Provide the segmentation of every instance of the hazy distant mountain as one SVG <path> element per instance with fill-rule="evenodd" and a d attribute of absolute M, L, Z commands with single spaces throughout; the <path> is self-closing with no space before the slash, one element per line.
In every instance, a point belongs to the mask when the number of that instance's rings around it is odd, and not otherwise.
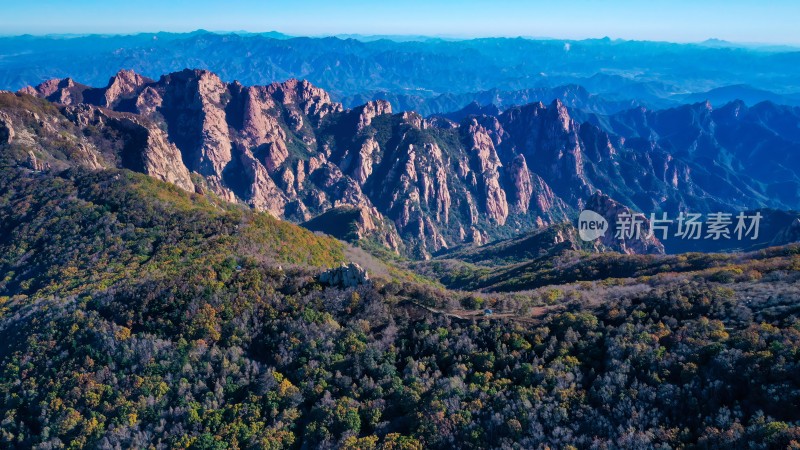
<path fill-rule="evenodd" d="M 610 114 L 642 105 L 659 106 L 669 103 L 663 100 L 648 102 L 636 100 L 612 100 L 600 95 L 592 94 L 584 87 L 572 84 L 548 88 L 534 88 L 511 91 L 503 91 L 496 89 L 481 92 L 457 94 L 449 93 L 432 96 L 428 93 L 417 92 L 405 94 L 385 91 L 348 96 L 340 99 L 345 106 L 352 107 L 369 101 L 382 99 L 391 102 L 396 111 L 414 111 L 426 116 L 450 113 L 449 117 L 473 103 L 481 106 L 492 105 L 502 110 L 512 107 L 536 102 L 551 103 L 557 99 L 570 108 L 600 114 Z"/>
<path fill-rule="evenodd" d="M 800 105 L 800 98 L 795 94 L 783 95 L 746 85 L 733 85 L 718 88 L 702 93 L 695 93 L 683 96 L 676 96 L 675 99 L 687 103 L 694 103 L 708 101 L 715 106 L 720 106 L 738 100 L 743 101 L 746 105 L 751 106 L 766 101 L 778 104 L 794 106 Z"/>
<path fill-rule="evenodd" d="M 292 38 L 276 33 L 238 34 L 215 34 L 200 30 L 192 33 L 163 33 L 122 36 L 41 37 L 25 36 L 0 38 L 0 89 L 14 90 L 53 78 L 69 77 L 91 85 L 101 85 L 122 67 L 152 78 L 188 67 L 197 67 L 213 71 L 228 83 L 237 80 L 247 85 L 262 85 L 291 78 L 305 79 L 326 90 L 337 100 L 359 95 L 363 99 L 377 92 L 432 98 L 442 94 L 458 95 L 495 90 L 506 92 L 577 84 L 609 101 L 640 102 L 655 108 L 675 105 L 672 96 L 743 84 L 779 93 L 800 92 L 800 51 L 764 51 L 757 49 L 599 39 L 578 41 L 495 38 L 464 40 L 435 39 L 400 41 L 386 39 Z"/>

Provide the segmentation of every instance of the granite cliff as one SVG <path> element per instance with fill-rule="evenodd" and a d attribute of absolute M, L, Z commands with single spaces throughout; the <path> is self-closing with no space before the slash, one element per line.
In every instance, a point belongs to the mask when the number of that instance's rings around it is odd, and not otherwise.
<path fill-rule="evenodd" d="M 226 201 L 240 202 L 287 220 L 304 223 L 342 207 L 354 208 L 359 214 L 338 214 L 338 218 L 351 217 L 358 231 L 353 239 L 370 239 L 393 250 L 422 258 L 461 244 L 481 244 L 569 220 L 601 191 L 619 207 L 644 212 L 773 207 L 789 209 L 800 206 L 796 194 L 770 198 L 770 178 L 764 171 L 744 180 L 726 176 L 720 165 L 736 168 L 743 158 L 729 135 L 717 137 L 711 151 L 705 144 L 717 123 L 740 123 L 742 133 L 756 133 L 741 122 L 756 113 L 738 115 L 727 106 L 719 112 L 690 110 L 694 116 L 682 112 L 633 110 L 608 117 L 593 116 L 577 121 L 562 102 L 528 104 L 500 111 L 496 108 L 470 108 L 459 114 L 426 118 L 412 112 L 394 113 L 389 102 L 377 99 L 348 110 L 331 99 L 328 93 L 307 82 L 293 79 L 264 86 L 245 86 L 237 82 L 227 83 L 207 70 L 183 70 L 153 80 L 122 70 L 102 88 L 91 88 L 69 79 L 53 80 L 5 96 L 0 121 L 0 137 L 6 145 L 17 149 L 18 160 L 35 158 L 36 166 L 57 168 L 76 163 L 90 167 L 124 167 L 152 175 L 190 191 L 210 193 Z M 758 110 L 761 127 L 775 132 L 783 145 L 795 150 L 797 140 L 790 123 L 800 124 L 800 115 L 779 116 Z M 670 127 L 697 131 L 695 143 L 668 140 Z M 797 155 L 765 156 L 764 164 L 797 166 Z M 647 242 L 623 245 L 626 252 L 663 251 L 663 247 Z M 797 181 L 783 176 L 779 181 L 797 186 Z M 52 152 L 54 146 L 68 147 L 69 152 Z"/>

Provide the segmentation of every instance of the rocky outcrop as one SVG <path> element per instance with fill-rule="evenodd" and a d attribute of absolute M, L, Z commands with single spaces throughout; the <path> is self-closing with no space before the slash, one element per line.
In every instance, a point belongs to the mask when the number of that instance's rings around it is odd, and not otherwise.
<path fill-rule="evenodd" d="M 120 70 L 116 75 L 110 78 L 107 86 L 102 88 L 94 88 L 80 84 L 69 78 L 48 80 L 34 87 L 26 86 L 18 92 L 41 97 L 52 102 L 67 105 L 76 105 L 82 103 L 88 103 L 109 108 L 118 106 L 120 100 L 131 98 L 138 94 L 149 84 L 154 81 L 129 70 Z"/>
<path fill-rule="evenodd" d="M 53 79 L 47 80 L 38 85 L 34 88 L 29 86 L 22 89 L 25 92 L 33 91 L 38 95 L 51 101 L 53 101 L 56 97 L 51 100 L 50 97 L 58 91 L 64 88 L 74 84 L 72 80 L 68 78 L 63 79 Z"/>
<path fill-rule="evenodd" d="M 104 128 L 112 129 L 122 137 L 124 144 L 119 155 L 121 167 L 144 173 L 163 181 L 171 183 L 189 192 L 195 192 L 195 186 L 191 179 L 189 171 L 183 163 L 179 149 L 169 140 L 165 132 L 155 124 L 139 116 L 116 113 L 100 108 L 82 104 L 81 105 L 64 107 L 63 115 L 77 125 L 85 127 Z M 104 168 L 104 164 L 100 163 L 96 153 L 101 153 L 95 146 L 87 142 L 78 145 L 85 157 L 84 165 L 94 169 Z"/>
<path fill-rule="evenodd" d="M 38 160 L 33 152 L 29 151 L 27 156 L 26 165 L 28 168 L 34 171 L 41 171 L 46 170 L 46 165 L 39 161 Z"/>
<path fill-rule="evenodd" d="M 135 100 L 134 107 L 135 111 L 146 116 L 153 116 L 163 105 L 163 99 L 160 93 L 151 86 L 147 86 L 139 93 Z"/>
<path fill-rule="evenodd" d="M 499 120 L 506 138 L 502 142 L 498 151 L 508 160 L 519 154 L 524 155 L 530 170 L 540 176 L 552 188 L 554 192 L 573 208 L 580 208 L 583 200 L 595 190 L 585 173 L 585 164 L 580 133 L 581 127 L 571 118 L 567 108 L 557 100 L 547 107 L 538 103 L 512 108 L 502 114 Z"/>
<path fill-rule="evenodd" d="M 330 113 L 342 111 L 342 105 L 332 102 L 328 93 L 305 80 L 290 79 L 282 83 L 273 83 L 267 87 L 267 92 L 281 104 L 285 107 L 295 106 L 305 115 L 316 119 L 320 119 Z"/>
<path fill-rule="evenodd" d="M 133 112 L 144 132 L 125 131 L 124 148 L 104 149 L 96 136 L 74 136 L 71 156 L 88 167 L 122 166 L 147 173 L 190 190 L 209 191 L 226 200 L 240 202 L 289 220 L 305 222 L 343 206 L 369 212 L 377 230 L 363 216 L 356 234 L 379 240 L 391 248 L 404 248 L 408 254 L 424 258 L 455 245 L 484 242 L 574 218 L 594 192 L 601 190 L 638 210 L 718 210 L 724 196 L 738 205 L 776 200 L 800 205 L 794 189 L 764 191 L 772 176 L 788 186 L 796 185 L 787 168 L 800 167 L 792 128 L 775 123 L 787 138 L 773 142 L 784 150 L 780 158 L 766 151 L 723 147 L 735 141 L 738 121 L 751 117 L 748 127 L 759 127 L 779 116 L 800 123 L 795 111 L 737 107 L 736 114 L 697 107 L 662 115 L 642 110 L 621 114 L 609 120 L 578 123 L 562 102 L 536 103 L 506 109 L 473 107 L 459 115 L 426 119 L 414 112 L 393 113 L 390 103 L 378 99 L 346 111 L 323 90 L 299 79 L 257 87 L 225 82 L 204 70 L 185 70 L 152 81 L 125 70 L 115 75 L 105 88 L 88 88 L 70 80 L 52 80 L 22 91 L 65 104 L 80 102 L 100 107 L 106 117 L 96 126 L 97 112 L 76 115 L 69 105 L 60 107 L 77 127 L 119 126 L 123 113 Z M 771 166 L 773 175 L 761 174 L 758 182 L 723 172 L 727 164 L 754 164 L 756 152 L 761 160 L 780 159 Z M 690 127 L 698 137 L 691 143 L 663 140 L 679 127 Z M 39 120 L 42 132 L 55 138 L 59 130 L 76 135 L 76 130 L 61 130 L 57 121 Z M 37 143 L 33 125 L 17 132 L 14 143 Z M 650 252 L 657 244 L 624 243 L 625 251 Z M 691 159 L 716 160 L 719 154 L 723 160 L 711 170 Z M 729 132 L 715 141 L 709 137 L 724 125 Z M 45 152 L 37 152 L 45 163 L 53 161 Z M 670 149 L 680 147 L 680 156 Z"/>
<path fill-rule="evenodd" d="M 166 182 L 174 184 L 182 189 L 191 192 L 195 192 L 195 186 L 191 179 L 188 169 L 183 165 L 180 152 L 176 146 L 170 142 L 162 130 L 152 125 L 132 122 L 142 128 L 146 136 L 145 147 L 141 149 L 143 168 L 144 173 Z"/>
<path fill-rule="evenodd" d="M 357 155 L 354 156 L 352 165 L 347 162 L 343 165 L 343 169 L 348 166 L 351 166 L 350 175 L 362 186 L 369 178 L 373 170 L 373 155 L 380 151 L 378 143 L 376 142 L 374 138 L 369 138 L 363 142 Z"/>
<path fill-rule="evenodd" d="M 502 165 L 495 149 L 494 143 L 487 129 L 478 124 L 477 120 L 472 119 L 467 128 L 466 132 L 471 142 L 470 159 L 470 164 L 472 171 L 470 182 L 479 186 L 482 196 L 483 208 L 488 217 L 500 225 L 504 224 L 509 212 L 507 203 L 506 194 L 500 184 L 500 175 L 499 170 Z"/>
<path fill-rule="evenodd" d="M 34 88 L 30 87 L 23 88 L 20 92 L 27 93 L 31 93 L 55 103 L 66 105 L 75 105 L 84 101 L 84 92 L 90 88 L 84 85 L 79 84 L 70 78 L 63 79 L 50 79 L 38 85 Z"/>
<path fill-rule="evenodd" d="M 246 185 L 248 190 L 244 195 L 249 205 L 257 209 L 267 211 L 277 217 L 282 217 L 284 213 L 284 209 L 287 203 L 287 199 L 284 194 L 278 187 L 270 176 L 265 166 L 259 163 L 247 150 L 240 154 L 240 163 L 246 178 Z"/>
<path fill-rule="evenodd" d="M 339 239 L 354 243 L 366 239 L 370 239 L 383 245 L 394 252 L 399 252 L 403 246 L 402 242 L 394 228 L 375 207 L 342 205 L 331 209 L 316 217 L 302 224 L 302 226 L 310 230 L 326 233 Z"/>
<path fill-rule="evenodd" d="M 218 76 L 209 72 L 201 71 L 196 78 L 196 88 L 198 112 L 200 116 L 202 141 L 194 156 L 193 164 L 199 173 L 221 176 L 225 168 L 232 158 L 231 152 L 232 144 L 226 119 L 224 97 L 227 93 L 227 89 Z"/>
<path fill-rule="evenodd" d="M 362 284 L 366 284 L 370 282 L 368 272 L 355 263 L 350 264 L 328 270 L 321 273 L 318 277 L 319 282 L 330 286 L 346 288 L 355 287 Z"/>
<path fill-rule="evenodd" d="M 558 223 L 563 222 L 568 219 L 571 215 L 572 208 L 563 200 L 554 193 L 550 187 L 539 175 L 532 174 L 533 183 L 532 181 L 533 191 L 528 214 L 534 218 L 534 222 L 537 227 L 541 227 Z"/>
<path fill-rule="evenodd" d="M 509 169 L 509 174 L 511 178 L 514 193 L 512 205 L 521 213 L 527 213 L 533 192 L 533 182 L 524 156 L 520 154 L 515 157 Z"/>
<path fill-rule="evenodd" d="M 451 205 L 450 186 L 447 173 L 447 165 L 443 152 L 435 142 L 420 145 L 408 142 L 401 142 L 386 155 L 381 172 L 382 176 L 366 187 L 370 188 L 371 197 L 377 199 L 378 205 L 383 207 L 394 221 L 399 233 L 413 240 L 418 245 L 420 256 L 447 247 L 447 241 L 441 236 L 440 227 L 448 224 Z"/>
<path fill-rule="evenodd" d="M 359 132 L 371 124 L 373 119 L 378 116 L 385 114 L 391 114 L 392 112 L 391 104 L 387 101 L 383 100 L 376 100 L 367 103 L 353 111 L 357 113 L 356 131 Z"/>
<path fill-rule="evenodd" d="M 289 154 L 286 143 L 287 136 L 285 131 L 279 124 L 275 115 L 270 113 L 277 106 L 265 87 L 253 87 L 251 88 L 242 88 L 239 94 L 243 97 L 243 107 L 241 132 L 242 136 L 241 145 L 246 149 L 252 149 L 270 173 L 275 172 L 286 159 Z"/>
<path fill-rule="evenodd" d="M 110 79 L 108 84 L 103 93 L 104 104 L 101 106 L 111 107 L 119 102 L 121 99 L 131 97 L 140 92 L 144 86 L 153 82 L 153 80 L 142 76 L 130 70 L 120 70 L 115 76 Z"/>
<path fill-rule="evenodd" d="M 15 131 L 12 124 L 11 120 L 6 113 L 0 113 L 0 144 L 8 145 L 12 143 L 14 139 L 15 135 Z"/>
<path fill-rule="evenodd" d="M 642 214 L 636 212 L 598 191 L 587 201 L 586 208 L 604 217 L 608 223 L 609 229 L 599 240 L 602 245 L 613 250 L 628 254 L 665 254 L 664 246 L 655 235 L 650 236 L 650 221 Z M 632 226 L 624 225 L 622 221 L 629 222 Z"/>
<path fill-rule="evenodd" d="M 39 96 L 39 93 L 34 87 L 30 86 L 25 86 L 18 91 L 18 93 L 23 94 L 34 96 Z"/>

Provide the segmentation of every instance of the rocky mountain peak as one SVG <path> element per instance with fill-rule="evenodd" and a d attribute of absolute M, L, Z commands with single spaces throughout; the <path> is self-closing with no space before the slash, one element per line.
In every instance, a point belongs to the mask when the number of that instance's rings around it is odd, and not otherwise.
<path fill-rule="evenodd" d="M 115 104 L 122 98 L 129 97 L 140 92 L 143 87 L 148 84 L 153 83 L 151 79 L 144 77 L 133 71 L 122 69 L 115 76 L 111 77 L 104 93 L 105 106 L 110 106 Z"/>
<path fill-rule="evenodd" d="M 74 80 L 70 78 L 64 78 L 62 79 L 53 79 L 47 80 L 36 86 L 36 91 L 40 93 L 42 96 L 46 97 L 50 96 L 56 92 L 61 89 L 65 89 L 75 86 Z"/>
<path fill-rule="evenodd" d="M 385 100 L 377 100 L 368 102 L 362 106 L 354 109 L 358 113 L 357 126 L 358 133 L 371 124 L 372 120 L 376 117 L 385 114 L 392 114 L 392 108 L 390 103 Z"/>
<path fill-rule="evenodd" d="M 587 202 L 586 209 L 593 211 L 604 217 L 608 223 L 609 228 L 604 237 L 599 238 L 599 242 L 605 247 L 628 254 L 665 254 L 664 246 L 655 236 L 648 236 L 650 229 L 650 221 L 643 214 L 635 212 L 600 191 L 596 191 Z M 636 217 L 635 221 L 641 223 L 639 236 L 634 235 L 630 237 L 616 237 L 616 231 L 620 225 L 623 229 L 627 226 L 620 224 L 620 217 Z"/>
<path fill-rule="evenodd" d="M 334 104 L 331 100 L 329 94 L 324 90 L 317 87 L 305 80 L 290 79 L 282 83 L 273 83 L 267 87 L 267 91 L 276 101 L 285 106 L 296 105 L 306 115 L 321 117 L 329 112 L 340 111 L 342 108 L 340 104 Z"/>
<path fill-rule="evenodd" d="M 259 87 L 225 82 L 210 71 L 188 69 L 151 80 L 129 71 L 118 72 L 104 88 L 90 88 L 70 80 L 52 80 L 20 92 L 18 96 L 34 95 L 51 100 L 75 128 L 62 130 L 57 117 L 19 120 L 20 115 L 9 116 L 13 134 L 2 130 L 2 142 L 24 145 L 64 132 L 74 137 L 75 149 L 69 156 L 80 164 L 95 168 L 119 166 L 143 172 L 190 190 L 209 191 L 228 201 L 240 202 L 290 220 L 305 222 L 342 206 L 369 212 L 377 232 L 362 215 L 353 220 L 384 244 L 420 257 L 463 243 L 478 243 L 556 223 L 575 216 L 593 192 L 602 189 L 610 199 L 595 198 L 593 206 L 608 212 L 627 207 L 643 210 L 690 208 L 705 211 L 731 200 L 747 206 L 770 199 L 763 185 L 740 179 L 735 183 L 693 159 L 695 155 L 729 164 L 756 168 L 765 160 L 771 168 L 799 167 L 795 149 L 800 143 L 796 111 L 761 104 L 732 115 L 736 105 L 709 112 L 701 104 L 664 111 L 631 110 L 600 121 L 575 122 L 566 104 L 558 99 L 547 106 L 540 102 L 505 109 L 474 107 L 459 123 L 442 116 L 428 119 L 409 111 L 394 115 L 391 103 L 377 99 L 346 111 L 323 90 L 306 81 L 294 79 Z M 744 149 L 735 137 L 752 128 L 777 138 L 770 142 L 782 152 Z M 105 150 L 78 131 L 87 127 L 112 127 L 122 138 Z M 760 183 L 795 183 L 786 170 L 773 170 L 767 175 L 752 171 Z M 660 249 L 655 242 L 623 242 L 623 251 L 648 252 Z M 35 154 L 38 163 L 64 167 L 43 150 Z M 692 139 L 676 140 L 676 129 L 685 130 Z M 777 201 L 800 205 L 789 193 Z M 623 199 L 627 206 L 609 202 L 611 197 Z"/>
<path fill-rule="evenodd" d="M 573 125 L 568 109 L 560 99 L 555 99 L 551 105 L 547 110 L 552 114 L 551 117 L 561 126 L 561 130 L 568 133 Z"/>
<path fill-rule="evenodd" d="M 76 83 L 72 78 L 64 78 L 62 79 L 52 79 L 42 82 L 34 88 L 27 87 L 20 91 L 27 93 L 33 92 L 38 96 L 55 103 L 66 104 L 75 104 L 83 102 L 83 92 L 89 87 Z"/>

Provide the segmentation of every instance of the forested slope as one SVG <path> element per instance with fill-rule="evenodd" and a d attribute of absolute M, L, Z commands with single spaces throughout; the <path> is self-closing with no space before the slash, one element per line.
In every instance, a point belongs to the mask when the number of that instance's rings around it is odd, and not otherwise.
<path fill-rule="evenodd" d="M 460 320 L 419 307 L 475 303 L 477 296 L 379 278 L 370 284 L 345 289 L 320 285 L 313 275 L 345 259 L 343 244 L 261 214 L 192 194 L 132 172 L 71 170 L 50 174 L 6 167 L 0 177 L 0 361 L 0 441 L 5 448 L 350 448 L 373 449 L 468 448 L 676 448 L 783 448 L 800 443 L 800 324 L 798 314 L 800 259 L 792 246 L 761 259 L 730 261 L 729 278 L 709 272 L 676 273 L 591 284 L 547 287 L 556 306 L 534 317 L 517 310 L 513 318 Z M 479 299 L 501 311 L 511 308 L 514 298 L 488 294 Z M 522 293 L 515 300 L 538 307 L 537 292 Z"/>

